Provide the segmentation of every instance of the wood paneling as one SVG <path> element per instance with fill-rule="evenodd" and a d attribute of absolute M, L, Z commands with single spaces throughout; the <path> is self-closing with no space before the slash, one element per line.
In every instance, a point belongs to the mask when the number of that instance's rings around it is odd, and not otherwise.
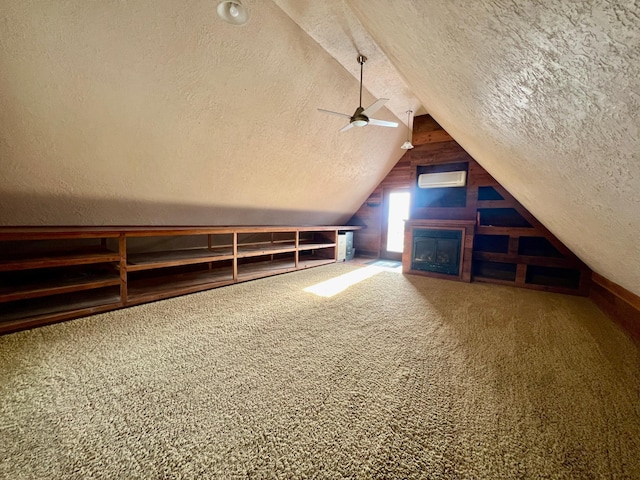
<path fill-rule="evenodd" d="M 439 126 L 432 119 L 417 117 L 414 132 L 414 148 L 410 155 L 411 177 L 410 184 L 414 192 L 411 213 L 411 221 L 423 220 L 438 221 L 475 221 L 475 235 L 482 235 L 485 242 L 488 238 L 508 237 L 507 243 L 502 251 L 485 251 L 475 247 L 463 260 L 471 266 L 470 271 L 478 271 L 475 280 L 524 287 L 539 290 L 587 295 L 589 290 L 591 270 L 547 229 L 465 151 L 456 141 L 450 140 L 435 142 L 433 133 L 438 131 Z M 454 163 L 468 165 L 466 196 L 463 207 L 459 202 L 461 196 L 443 197 L 434 197 L 434 201 L 424 192 L 421 199 L 417 194 L 417 176 L 419 169 L 424 171 L 431 167 L 442 171 L 441 166 Z M 551 245 L 548 252 L 520 253 L 521 237 L 534 237 Z M 480 199 L 480 187 L 492 187 L 497 195 Z M 447 136 L 441 135 L 439 139 L 444 140 Z"/>
<path fill-rule="evenodd" d="M 411 219 L 448 219 L 471 220 L 476 218 L 477 188 L 471 188 L 479 182 L 477 177 L 484 178 L 488 174 L 480 167 L 476 163 L 462 147 L 454 141 L 447 142 L 426 144 L 418 146 L 413 150 L 411 158 L 412 176 L 411 185 L 415 192 L 416 186 L 416 171 L 419 166 L 439 165 L 453 163 L 467 163 L 469 167 L 467 177 L 466 205 L 462 207 L 422 207 L 412 204 Z"/>
<path fill-rule="evenodd" d="M 418 133 L 414 132 L 413 137 L 415 142 L 419 144 L 427 143 L 431 143 L 448 142 L 453 140 L 451 136 L 447 132 L 443 130 L 435 130 L 437 131 L 423 132 Z"/>
<path fill-rule="evenodd" d="M 431 143 L 435 143 L 451 141 L 454 139 L 429 115 L 421 115 L 414 118 L 412 136 L 412 144 L 415 146 Z"/>
<path fill-rule="evenodd" d="M 423 115 L 414 118 L 412 142 L 415 148 L 407 151 L 381 182 L 374 190 L 348 223 L 352 225 L 362 226 L 364 228 L 354 233 L 354 247 L 358 256 L 379 257 L 381 252 L 381 246 L 383 218 L 383 202 L 384 190 L 404 188 L 412 188 L 415 181 L 415 172 L 414 155 L 425 156 L 424 145 L 444 145 L 435 149 L 444 159 L 461 157 L 470 158 L 466 152 L 454 142 L 447 132 L 429 115 Z M 427 152 L 431 151 L 427 146 Z"/>
<path fill-rule="evenodd" d="M 602 310 L 610 316 L 617 324 L 621 326 L 636 343 L 640 346 L 640 297 L 598 274 L 593 273 L 591 286 L 590 297 L 598 306 Z"/>
<path fill-rule="evenodd" d="M 354 234 L 354 246 L 357 255 L 377 258 L 380 254 L 381 239 L 382 207 L 381 199 L 374 203 L 369 204 L 365 202 L 351 219 L 349 224 L 362 225 L 363 229 Z"/>
<path fill-rule="evenodd" d="M 426 133 L 439 130 L 445 130 L 429 115 L 414 116 L 413 126 L 412 139 L 414 145 L 421 143 L 416 143 L 415 141 L 421 133 Z"/>
<path fill-rule="evenodd" d="M 449 222 L 456 221 L 470 222 L 476 228 L 470 228 L 465 237 L 470 242 L 469 249 L 465 248 L 463 260 L 466 275 L 478 271 L 475 280 L 549 291 L 587 295 L 589 291 L 591 270 L 530 213 L 429 116 L 415 117 L 412 141 L 415 148 L 407 152 L 348 223 L 366 227 L 353 236 L 358 255 L 377 257 L 381 254 L 381 241 L 384 233 L 385 189 L 410 188 L 412 192 L 411 221 Z M 421 170 L 442 170 L 439 166 L 454 163 L 468 165 L 466 196 L 462 201 L 462 195 L 442 196 L 434 200 L 427 194 L 417 196 L 417 179 L 418 167 L 438 166 Z M 493 238 L 490 242 L 501 236 L 509 238 L 502 251 L 483 251 L 472 246 L 474 235 Z M 522 237 L 533 237 L 540 240 L 528 239 L 529 244 L 537 242 L 549 243 L 548 251 L 528 253 L 520 248 L 523 242 Z M 492 187 L 496 195 L 479 197 L 481 187 Z M 405 244 L 405 255 L 409 254 L 412 247 Z M 444 274 L 441 278 L 452 278 Z"/>
<path fill-rule="evenodd" d="M 357 211 L 348 223 L 352 225 L 362 226 L 362 229 L 354 233 L 354 246 L 357 255 L 375 258 L 380 257 L 381 245 L 383 216 L 383 194 L 385 189 L 407 188 L 412 185 L 411 151 L 408 151 L 398 162 Z"/>
<path fill-rule="evenodd" d="M 449 163 L 468 162 L 474 160 L 456 141 L 447 141 L 449 142 L 432 143 L 417 145 L 411 152 L 411 165 L 414 167 L 421 165 L 428 165 Z"/>

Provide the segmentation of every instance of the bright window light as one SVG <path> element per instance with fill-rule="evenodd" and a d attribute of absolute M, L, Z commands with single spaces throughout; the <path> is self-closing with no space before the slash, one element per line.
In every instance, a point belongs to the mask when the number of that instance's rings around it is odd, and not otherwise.
<path fill-rule="evenodd" d="M 410 192 L 392 192 L 389 196 L 389 209 L 388 220 L 387 243 L 387 251 L 402 253 L 404 249 L 404 233 L 405 221 L 408 220 L 410 211 Z"/>
<path fill-rule="evenodd" d="M 303 289 L 305 292 L 312 293 L 319 296 L 326 297 L 332 297 L 350 287 L 385 270 L 384 268 L 372 266 L 368 266 L 339 276 L 334 278 Z"/>

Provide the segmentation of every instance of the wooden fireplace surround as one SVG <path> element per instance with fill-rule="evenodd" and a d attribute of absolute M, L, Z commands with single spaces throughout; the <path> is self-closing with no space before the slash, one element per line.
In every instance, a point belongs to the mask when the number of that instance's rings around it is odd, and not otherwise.
<path fill-rule="evenodd" d="M 405 227 L 405 244 L 402 259 L 403 269 L 403 273 L 415 274 L 438 278 L 456 280 L 470 283 L 471 279 L 473 248 L 473 239 L 475 224 L 475 220 L 449 220 L 427 219 L 414 219 L 406 222 Z M 419 270 L 415 270 L 411 268 L 413 251 L 413 233 L 415 229 L 426 229 L 438 230 L 461 231 L 462 235 L 460 258 L 460 267 L 457 275 L 452 275 L 434 272 Z"/>

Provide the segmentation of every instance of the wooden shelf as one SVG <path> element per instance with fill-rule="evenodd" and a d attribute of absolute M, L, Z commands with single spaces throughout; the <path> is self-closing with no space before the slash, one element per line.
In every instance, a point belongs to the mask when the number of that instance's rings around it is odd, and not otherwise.
<path fill-rule="evenodd" d="M 483 209 L 490 208 L 514 208 L 514 202 L 507 200 L 477 200 L 477 208 Z"/>
<path fill-rule="evenodd" d="M 32 255 L 25 255 L 19 258 L 5 259 L 0 258 L 0 271 L 10 271 L 45 268 L 63 266 L 115 262 L 120 261 L 120 254 L 115 252 L 99 248 L 86 248 L 79 251 L 39 253 Z"/>
<path fill-rule="evenodd" d="M 277 240 L 277 239 L 261 241 L 241 242 L 237 243 L 239 248 L 244 247 L 255 247 L 268 245 L 281 244 L 287 244 L 295 246 L 295 238 L 290 238 L 286 239 Z"/>
<path fill-rule="evenodd" d="M 161 274 L 155 277 L 138 280 L 132 280 L 129 284 L 126 305 L 131 305 L 148 302 L 209 289 L 231 284 L 233 283 L 233 272 L 232 268 L 217 269 L 179 274 Z"/>
<path fill-rule="evenodd" d="M 317 250 L 319 249 L 335 247 L 337 245 L 334 243 L 300 243 L 298 249 L 299 250 Z"/>
<path fill-rule="evenodd" d="M 299 260 L 298 264 L 298 268 L 307 268 L 319 266 L 328 264 L 336 262 L 332 259 L 322 258 L 323 257 L 310 256 L 308 257 L 306 256 Z"/>
<path fill-rule="evenodd" d="M 241 258 L 255 256 L 276 254 L 296 251 L 295 243 L 277 244 L 273 244 L 249 244 L 239 245 L 237 251 L 237 258 Z"/>
<path fill-rule="evenodd" d="M 157 252 L 142 253 L 138 254 L 131 254 L 127 256 L 127 271 L 135 271 L 176 266 L 212 262 L 231 259 L 233 258 L 233 248 L 221 247 L 213 249 L 192 249 Z"/>
<path fill-rule="evenodd" d="M 502 200 L 477 200 L 477 221 L 501 223 L 501 226 L 485 225 L 477 225 L 476 232 L 478 247 L 474 246 L 473 257 L 473 277 L 475 281 L 515 286 L 537 290 L 569 294 L 584 294 L 588 293 L 587 267 L 554 237 L 527 211 L 501 187 L 495 186 L 495 191 L 506 199 Z M 532 227 L 521 226 L 523 220 Z"/>
<path fill-rule="evenodd" d="M 541 237 L 545 236 L 544 234 L 534 227 L 506 227 L 484 226 L 479 226 L 475 228 L 477 234 L 492 235 L 507 235 L 511 237 L 530 236 L 537 236 Z"/>
<path fill-rule="evenodd" d="M 88 275 L 80 275 L 64 278 L 52 278 L 40 281 L 37 280 L 25 281 L 8 286 L 0 286 L 0 303 L 29 299 L 52 295 L 56 295 L 111 286 L 115 286 L 120 284 L 120 278 L 118 273 L 107 273 L 105 272 Z"/>
<path fill-rule="evenodd" d="M 529 256 L 513 254 L 475 251 L 473 254 L 473 260 L 485 260 L 494 262 L 522 264 L 543 266 L 556 267 L 565 267 L 569 268 L 574 267 L 578 267 L 579 263 L 574 258 L 562 258 L 538 256 Z"/>
<path fill-rule="evenodd" d="M 63 319 L 86 315 L 94 313 L 98 307 L 103 311 L 105 306 L 107 310 L 123 306 L 118 292 L 111 288 L 89 290 L 19 301 L 12 304 L 4 304 L 0 317 L 0 332 L 5 332 L 11 330 L 10 325 L 16 326 L 15 321 L 26 319 L 41 324 L 55 322 Z"/>
<path fill-rule="evenodd" d="M 283 273 L 291 272 L 296 270 L 295 259 L 293 258 L 288 259 L 268 260 L 260 262 L 246 263 L 238 266 L 238 281 L 245 281 Z"/>
<path fill-rule="evenodd" d="M 486 260 L 478 260 L 474 259 L 472 266 L 472 275 L 475 280 L 484 281 L 488 281 L 493 280 L 503 282 L 509 282 L 509 284 L 515 284 L 517 277 L 517 263 L 497 262 Z"/>
<path fill-rule="evenodd" d="M 120 308 L 122 307 L 121 301 L 116 302 L 100 304 L 92 303 L 85 308 L 80 308 L 54 313 L 47 313 L 40 315 L 31 315 L 28 317 L 11 320 L 3 321 L 0 315 L 0 335 L 11 333 L 23 330 L 51 324 L 64 321 L 102 313 Z"/>
<path fill-rule="evenodd" d="M 62 239 L 66 240 L 89 239 L 116 238 L 120 236 L 122 229 L 115 227 L 0 227 L 0 241 L 8 241 L 17 240 L 22 241 L 45 240 L 58 240 Z"/>
<path fill-rule="evenodd" d="M 473 280 L 477 282 L 486 283 L 498 284 L 510 286 L 515 286 L 516 282 L 511 280 L 499 279 L 501 278 L 487 277 L 473 275 Z"/>

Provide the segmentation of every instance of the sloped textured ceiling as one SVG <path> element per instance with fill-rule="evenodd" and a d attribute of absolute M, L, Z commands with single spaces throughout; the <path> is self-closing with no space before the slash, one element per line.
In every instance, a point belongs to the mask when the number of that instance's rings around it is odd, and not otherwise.
<path fill-rule="evenodd" d="M 0 20 L 0 224 L 330 224 L 346 222 L 404 152 L 399 149 L 407 130 L 369 127 L 338 133 L 347 120 L 319 113 L 317 107 L 352 113 L 358 105 L 358 81 L 270 1 L 246 1 L 252 20 L 242 28 L 226 24 L 216 16 L 216 1 L 139 0 L 132 2 L 92 2 L 73 0 L 62 2 L 4 2 Z M 399 120 L 384 108 L 375 116 L 392 121 Z M 365 90 L 363 104 L 372 103 L 375 98 Z"/>
<path fill-rule="evenodd" d="M 639 3 L 592 0 L 578 2 L 444 1 L 419 2 L 406 0 L 347 0 L 371 35 L 405 79 L 427 110 L 459 143 L 544 224 L 594 270 L 640 295 L 640 25 Z"/>

